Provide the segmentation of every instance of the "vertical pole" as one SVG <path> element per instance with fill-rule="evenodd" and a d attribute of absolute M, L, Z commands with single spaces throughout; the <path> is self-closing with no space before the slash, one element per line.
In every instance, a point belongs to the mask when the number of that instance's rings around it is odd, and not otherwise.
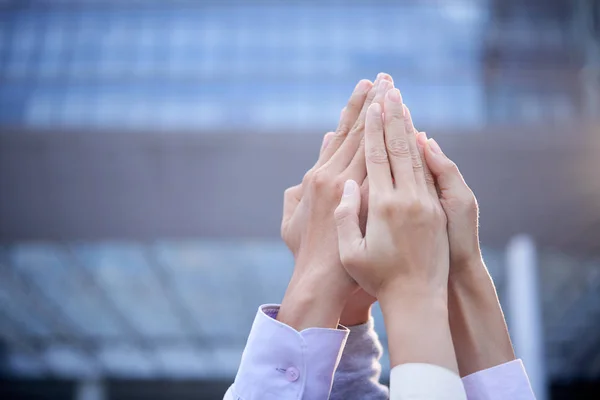
<path fill-rule="evenodd" d="M 106 392 L 102 380 L 90 379 L 88 380 L 84 380 L 79 382 L 76 389 L 75 394 L 75 400 L 107 400 Z"/>
<path fill-rule="evenodd" d="M 509 315 L 509 327 L 517 356 L 522 359 L 528 373 L 532 387 L 538 400 L 548 400 L 547 391 L 544 350 L 544 343 L 541 300 L 539 290 L 539 280 L 537 266 L 537 257 L 535 244 L 532 238 L 526 235 L 519 235 L 512 238 L 509 243 L 507 249 L 507 295 Z"/>

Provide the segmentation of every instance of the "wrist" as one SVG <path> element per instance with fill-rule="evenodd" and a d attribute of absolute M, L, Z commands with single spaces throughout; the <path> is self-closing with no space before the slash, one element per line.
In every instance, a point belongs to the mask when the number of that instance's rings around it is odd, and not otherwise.
<path fill-rule="evenodd" d="M 442 302 L 447 306 L 447 300 L 448 288 L 446 283 L 438 285 L 415 281 L 409 281 L 402 279 L 387 282 L 377 293 L 377 298 L 383 310 L 385 303 L 393 304 L 406 301 L 419 301 L 427 299 L 432 300 L 434 299 Z"/>
<path fill-rule="evenodd" d="M 456 271 L 451 270 L 449 280 L 449 319 L 461 376 L 465 376 L 515 359 L 514 353 L 502 311 L 499 303 L 494 284 L 482 259 Z"/>
<path fill-rule="evenodd" d="M 449 273 L 449 290 L 461 287 L 471 287 L 475 290 L 483 284 L 486 285 L 491 279 L 488 271 L 482 258 L 480 257 L 473 257 L 463 262 L 459 265 L 452 264 Z"/>
<path fill-rule="evenodd" d="M 383 292 L 379 299 L 385 323 L 388 339 L 391 367 L 406 363 L 427 363 L 441 366 L 456 372 L 458 371 L 448 319 L 448 302 L 447 295 L 443 291 L 413 288 L 412 291 Z"/>
<path fill-rule="evenodd" d="M 344 308 L 341 314 L 340 319 L 340 324 L 348 327 L 360 325 L 364 324 L 370 320 L 371 316 L 371 312 L 372 304 L 367 306 L 351 306 L 349 301 Z"/>
<path fill-rule="evenodd" d="M 454 270 L 455 272 L 460 271 L 468 271 L 480 269 L 482 266 L 485 268 L 481 252 L 478 247 L 470 251 L 466 252 L 463 254 L 451 254 L 450 261 L 450 271 Z"/>
<path fill-rule="evenodd" d="M 293 276 L 285 293 L 277 318 L 278 320 L 299 331 L 313 327 L 329 328 L 333 329 L 337 327 L 348 296 L 348 291 L 330 276 L 311 276 L 306 274 L 301 276 Z"/>

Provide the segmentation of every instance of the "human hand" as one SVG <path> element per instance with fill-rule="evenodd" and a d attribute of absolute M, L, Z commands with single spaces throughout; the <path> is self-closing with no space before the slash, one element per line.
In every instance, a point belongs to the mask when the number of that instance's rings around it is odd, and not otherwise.
<path fill-rule="evenodd" d="M 481 255 L 478 236 L 478 206 L 475 196 L 464 180 L 456 164 L 445 155 L 434 139 L 428 139 L 424 132 L 417 134 L 417 142 L 424 154 L 426 162 L 437 182 L 441 204 L 447 216 L 450 251 L 449 292 L 449 318 L 460 374 L 464 376 L 514 360 L 515 355 L 493 282 L 486 268 Z"/>
<path fill-rule="evenodd" d="M 360 182 L 364 180 L 366 173 L 362 140 L 366 107 L 373 101 L 380 101 L 391 82 L 381 74 L 376 82 L 385 81 L 380 87 L 383 92 L 378 92 L 376 87 L 368 81 L 360 81 L 342 114 L 338 128 L 335 133 L 326 135 L 318 161 L 306 174 L 301 184 L 286 190 L 284 198 L 284 214 L 281 231 L 282 237 L 294 255 L 296 262 L 293 275 L 283 300 L 278 319 L 299 330 L 311 326 L 336 327 L 347 299 L 358 287 L 353 279 L 349 277 L 340 262 L 333 213 L 343 186 L 343 182 L 350 177 Z"/>
<path fill-rule="evenodd" d="M 386 93 L 383 110 L 379 103 L 372 104 L 367 111 L 365 135 L 365 154 L 370 187 L 367 225 L 364 237 L 361 232 L 358 218 L 361 200 L 357 183 L 351 179 L 346 181 L 342 199 L 335 212 L 341 261 L 348 272 L 369 294 L 377 296 L 381 304 L 388 333 L 392 366 L 407 362 L 428 362 L 457 370 L 447 317 L 447 291 L 449 267 L 449 255 L 445 216 L 432 181 L 426 178 L 409 113 L 405 111 L 399 91 L 393 88 Z"/>
<path fill-rule="evenodd" d="M 425 132 L 418 132 L 417 141 L 425 156 L 426 164 L 436 179 L 439 190 L 439 199 L 448 220 L 448 234 L 450 245 L 450 256 L 451 274 L 461 269 L 480 262 L 481 256 L 478 233 L 478 219 L 479 213 L 478 204 L 474 194 L 464 180 L 456 164 L 445 155 L 438 144 L 434 139 L 427 139 Z"/>
<path fill-rule="evenodd" d="M 340 256 L 345 268 L 368 293 L 378 296 L 389 287 L 410 285 L 417 288 L 441 294 L 446 293 L 448 266 L 448 241 L 445 227 L 446 219 L 433 187 L 426 180 L 408 112 L 406 118 L 399 91 L 393 88 L 386 95 L 384 109 L 378 104 L 372 104 L 367 112 L 365 139 L 366 162 L 370 185 L 368 217 L 364 238 L 358 224 L 358 214 L 361 200 L 356 182 L 351 180 L 345 182 L 344 195 L 335 213 L 339 235 Z"/>

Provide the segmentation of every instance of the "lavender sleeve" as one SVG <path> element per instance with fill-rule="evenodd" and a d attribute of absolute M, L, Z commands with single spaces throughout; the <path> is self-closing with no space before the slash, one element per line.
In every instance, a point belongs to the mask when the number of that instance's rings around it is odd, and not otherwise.
<path fill-rule="evenodd" d="M 467 376 L 462 379 L 467 395 L 468 400 L 503 400 L 507 399 L 516 400 L 535 400 L 535 396 L 532 389 L 526 372 L 521 360 L 517 359 L 503 364 L 480 371 Z"/>
<path fill-rule="evenodd" d="M 225 395 L 224 400 L 308 400 L 329 399 L 334 373 L 338 365 L 349 331 L 342 326 L 338 329 L 310 328 L 299 332 L 275 319 L 279 310 L 278 305 L 264 305 L 259 308 L 248 339 L 235 380 Z"/>

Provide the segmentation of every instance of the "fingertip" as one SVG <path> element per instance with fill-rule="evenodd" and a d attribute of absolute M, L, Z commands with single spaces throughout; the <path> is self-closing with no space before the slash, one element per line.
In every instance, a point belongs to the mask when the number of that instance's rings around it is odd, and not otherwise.
<path fill-rule="evenodd" d="M 443 153 L 438 143 L 432 138 L 430 138 L 427 140 L 429 147 L 433 153 L 440 155 L 443 154 Z"/>
<path fill-rule="evenodd" d="M 418 132 L 417 135 L 417 142 L 420 147 L 425 148 L 427 147 L 427 139 L 428 141 L 427 134 L 424 132 Z"/>
<path fill-rule="evenodd" d="M 358 191 L 359 190 L 357 182 L 351 179 L 347 179 L 344 185 L 343 196 L 343 198 L 351 197 L 355 195 Z"/>
<path fill-rule="evenodd" d="M 367 79 L 365 79 L 361 80 L 361 81 L 365 88 L 365 91 L 367 91 L 371 89 L 374 85 L 375 84 L 371 81 Z"/>
<path fill-rule="evenodd" d="M 364 93 L 370 90 L 373 85 L 373 84 L 370 80 L 366 79 L 361 79 L 357 84 L 354 91 L 356 93 Z"/>
<path fill-rule="evenodd" d="M 378 99 L 383 99 L 386 93 L 387 93 L 393 89 L 393 85 L 390 81 L 386 80 L 380 80 L 378 84 L 377 91 L 376 95 Z"/>
<path fill-rule="evenodd" d="M 376 102 L 375 102 L 371 104 L 368 109 L 369 114 L 370 114 L 373 116 L 381 115 L 382 109 L 380 104 Z"/>
<path fill-rule="evenodd" d="M 327 132 L 324 136 L 322 144 L 322 147 L 323 149 L 326 148 L 335 132 Z"/>
<path fill-rule="evenodd" d="M 435 140 L 431 138 L 427 138 L 425 132 L 419 132 L 417 138 L 417 142 L 422 146 L 424 155 L 428 165 L 429 169 L 434 175 L 439 177 L 443 170 L 445 163 L 445 157 L 441 156 L 440 157 L 441 153 L 437 153 L 434 149 L 436 145 L 438 149 L 439 146 Z"/>
<path fill-rule="evenodd" d="M 393 78 L 389 74 L 382 72 L 380 72 L 377 76 L 377 80 L 386 80 L 392 83 L 393 83 Z"/>

